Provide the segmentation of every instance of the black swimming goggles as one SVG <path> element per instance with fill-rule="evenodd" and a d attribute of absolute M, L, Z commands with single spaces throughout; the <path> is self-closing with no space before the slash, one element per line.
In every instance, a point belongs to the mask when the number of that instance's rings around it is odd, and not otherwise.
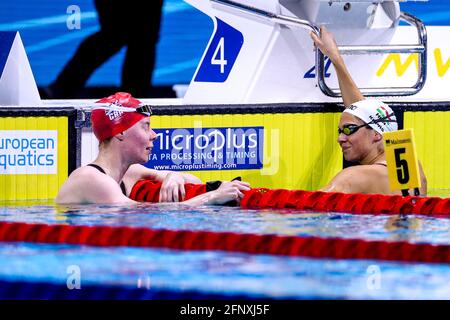
<path fill-rule="evenodd" d="M 136 112 L 143 114 L 147 116 L 151 116 L 152 112 L 152 109 L 150 105 L 143 105 L 136 108 Z"/>
<path fill-rule="evenodd" d="M 128 112 L 136 112 L 144 115 L 149 116 L 152 114 L 152 107 L 149 105 L 143 105 L 138 107 L 134 109 L 133 108 L 125 107 L 114 104 L 106 104 L 104 105 L 97 105 L 93 108 L 96 109 L 102 109 L 111 111 Z"/>
<path fill-rule="evenodd" d="M 360 125 L 352 124 L 348 124 L 344 125 L 342 129 L 338 127 L 338 134 L 339 134 L 343 133 L 344 135 L 349 136 L 358 131 L 360 128 L 365 127 L 369 129 L 373 129 L 368 125 L 370 124 L 374 124 L 380 122 L 396 122 L 396 120 L 387 119 L 392 116 L 396 116 L 392 113 L 385 116 L 379 119 L 376 119 L 364 124 Z"/>

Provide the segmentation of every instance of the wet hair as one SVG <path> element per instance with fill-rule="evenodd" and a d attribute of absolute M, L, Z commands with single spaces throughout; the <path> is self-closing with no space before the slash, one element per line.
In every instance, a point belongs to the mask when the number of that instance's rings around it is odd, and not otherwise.
<path fill-rule="evenodd" d="M 113 138 L 114 137 L 109 137 L 111 138 L 108 138 L 102 141 L 99 141 L 99 142 L 98 146 L 99 150 L 108 146 L 112 140 Z"/>

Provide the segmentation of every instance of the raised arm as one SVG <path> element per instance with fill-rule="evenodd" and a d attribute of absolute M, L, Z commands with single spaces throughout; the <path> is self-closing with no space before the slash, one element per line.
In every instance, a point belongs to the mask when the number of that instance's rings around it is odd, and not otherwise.
<path fill-rule="evenodd" d="M 346 107 L 350 106 L 352 103 L 360 101 L 364 99 L 364 97 L 355 83 L 349 72 L 341 55 L 333 35 L 323 26 L 321 26 L 321 37 L 316 36 L 315 33 L 311 32 L 311 37 L 317 47 L 321 50 L 324 55 L 328 56 L 333 64 L 337 74 L 340 89 L 342 94 L 343 102 Z"/>

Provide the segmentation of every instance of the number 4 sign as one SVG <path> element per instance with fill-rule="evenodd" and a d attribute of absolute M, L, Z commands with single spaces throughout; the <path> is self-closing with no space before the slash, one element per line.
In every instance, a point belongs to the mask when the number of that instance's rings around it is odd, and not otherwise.
<path fill-rule="evenodd" d="M 225 65 L 227 65 L 227 61 L 225 58 L 225 53 L 224 55 L 225 50 L 224 43 L 224 37 L 221 37 L 212 58 L 211 59 L 211 64 L 220 66 L 220 73 L 223 74 L 225 73 Z"/>
<path fill-rule="evenodd" d="M 413 133 L 412 129 L 407 129 L 405 130 L 401 130 L 389 132 L 385 132 L 383 135 L 384 144 L 386 155 L 387 164 L 390 188 L 392 191 L 397 190 L 406 190 L 413 188 L 421 188 L 421 183 L 419 169 L 415 146 Z"/>
<path fill-rule="evenodd" d="M 216 30 L 195 77 L 194 81 L 201 82 L 225 82 L 227 79 L 240 51 L 244 41 L 242 33 L 236 29 L 216 17 L 217 25 Z"/>

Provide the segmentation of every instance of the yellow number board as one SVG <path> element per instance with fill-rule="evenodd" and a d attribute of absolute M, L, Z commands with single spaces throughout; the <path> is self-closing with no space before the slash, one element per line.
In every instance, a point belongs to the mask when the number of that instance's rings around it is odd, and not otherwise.
<path fill-rule="evenodd" d="M 397 190 L 402 190 L 421 187 L 419 168 L 417 158 L 414 140 L 414 135 L 412 129 L 407 129 L 383 133 L 384 144 L 386 156 L 390 188 L 392 191 Z"/>

